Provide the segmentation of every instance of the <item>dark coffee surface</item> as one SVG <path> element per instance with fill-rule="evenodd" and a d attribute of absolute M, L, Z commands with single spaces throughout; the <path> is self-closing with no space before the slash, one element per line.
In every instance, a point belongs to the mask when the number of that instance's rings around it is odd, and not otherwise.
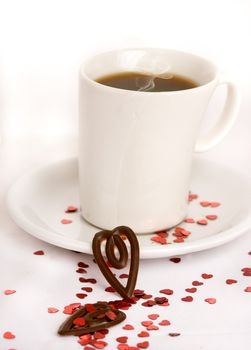
<path fill-rule="evenodd" d="M 156 92 L 165 91 L 173 91 L 184 90 L 194 88 L 198 86 L 194 81 L 189 78 L 184 77 L 173 73 L 163 74 L 158 76 L 148 75 L 136 72 L 121 72 L 101 77 L 96 80 L 98 83 L 112 87 L 129 90 L 140 91 Z"/>

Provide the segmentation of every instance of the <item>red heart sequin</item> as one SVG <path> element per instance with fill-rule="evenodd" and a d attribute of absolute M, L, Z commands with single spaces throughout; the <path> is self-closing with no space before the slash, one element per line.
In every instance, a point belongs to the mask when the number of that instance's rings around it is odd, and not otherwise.
<path fill-rule="evenodd" d="M 3 338 L 8 339 L 14 339 L 15 337 L 15 336 L 12 332 L 8 331 L 7 331 L 3 334 Z"/>
<path fill-rule="evenodd" d="M 206 207 L 210 206 L 211 203 L 207 201 L 204 201 L 200 202 L 200 205 L 204 207 Z"/>
<path fill-rule="evenodd" d="M 89 266 L 89 265 L 83 262 L 78 262 L 78 267 L 83 268 L 88 268 Z"/>
<path fill-rule="evenodd" d="M 5 290 L 4 293 L 6 295 L 10 295 L 16 293 L 16 290 Z"/>
<path fill-rule="evenodd" d="M 43 250 L 39 250 L 32 253 L 35 255 L 44 255 L 45 254 Z"/>
<path fill-rule="evenodd" d="M 169 336 L 173 337 L 180 336 L 180 333 L 169 333 Z"/>
<path fill-rule="evenodd" d="M 181 260 L 181 258 L 175 257 L 171 258 L 169 260 L 174 263 L 179 263 Z"/>
<path fill-rule="evenodd" d="M 48 313 L 57 313 L 59 310 L 56 308 L 52 307 L 48 307 Z"/>
<path fill-rule="evenodd" d="M 77 293 L 76 296 L 77 297 L 80 299 L 84 299 L 87 295 L 88 294 L 81 293 Z"/>
<path fill-rule="evenodd" d="M 251 286 L 247 287 L 246 287 L 244 291 L 247 292 L 251 292 Z"/>
<path fill-rule="evenodd" d="M 149 337 L 149 333 L 146 331 L 142 331 L 136 335 L 138 335 L 138 337 Z"/>
<path fill-rule="evenodd" d="M 230 284 L 229 285 L 237 283 L 237 280 L 233 279 L 227 279 L 226 282 L 226 284 Z"/>
<path fill-rule="evenodd" d="M 188 296 L 181 298 L 182 301 L 187 302 L 192 302 L 193 301 L 193 297 L 191 296 Z"/>
<path fill-rule="evenodd" d="M 126 336 L 122 336 L 117 338 L 116 337 L 116 341 L 120 343 L 127 343 L 128 337 Z"/>
<path fill-rule="evenodd" d="M 68 224 L 72 223 L 72 220 L 66 219 L 62 219 L 61 222 L 63 224 Z"/>
<path fill-rule="evenodd" d="M 169 289 L 163 289 L 159 291 L 160 293 L 168 295 L 172 295 L 173 294 L 173 290 Z"/>
<path fill-rule="evenodd" d="M 189 293 L 195 293 L 197 290 L 197 288 L 193 287 L 195 288 L 186 288 L 185 291 Z"/>
<path fill-rule="evenodd" d="M 195 223 L 195 220 L 191 218 L 186 218 L 184 221 L 184 222 L 189 223 Z"/>
<path fill-rule="evenodd" d="M 124 279 L 122 278 L 127 278 L 130 276 L 128 274 L 124 273 L 120 275 L 119 278 Z"/>
<path fill-rule="evenodd" d="M 148 318 L 152 320 L 156 320 L 159 316 L 159 314 L 150 314 L 149 313 Z"/>
<path fill-rule="evenodd" d="M 198 198 L 198 195 L 197 194 L 189 193 L 188 200 L 189 201 L 191 201 Z"/>
<path fill-rule="evenodd" d="M 197 224 L 202 225 L 207 225 L 208 224 L 207 220 L 203 219 L 200 220 L 199 221 L 198 219 Z"/>
<path fill-rule="evenodd" d="M 77 211 L 79 209 L 76 207 L 71 205 L 70 207 L 69 205 L 65 211 L 65 213 L 72 213 Z"/>
<path fill-rule="evenodd" d="M 151 321 L 142 321 L 141 324 L 146 327 L 147 327 L 153 324 L 153 322 Z"/>
<path fill-rule="evenodd" d="M 211 207 L 215 208 L 220 206 L 221 204 L 218 202 L 211 202 L 210 205 Z"/>
<path fill-rule="evenodd" d="M 117 349 L 120 350 L 128 350 L 129 348 L 130 347 L 126 344 L 118 344 Z"/>
<path fill-rule="evenodd" d="M 149 344 L 149 342 L 147 341 L 143 341 L 145 342 L 138 343 L 137 346 L 139 348 L 144 349 L 148 348 Z"/>
<path fill-rule="evenodd" d="M 147 330 L 151 331 L 152 330 L 158 330 L 159 328 L 159 327 L 155 325 L 151 325 L 147 327 Z"/>
<path fill-rule="evenodd" d="M 216 303 L 216 299 L 214 298 L 206 298 L 205 301 L 206 302 L 210 304 L 215 304 Z"/>
<path fill-rule="evenodd" d="M 216 215 L 208 215 L 205 217 L 209 220 L 215 220 L 219 217 Z"/>
<path fill-rule="evenodd" d="M 200 286 L 204 284 L 203 282 L 195 281 L 193 281 L 192 284 L 194 286 Z"/>
<path fill-rule="evenodd" d="M 124 325 L 122 328 L 125 330 L 134 330 L 134 327 L 132 325 L 128 324 Z"/>
<path fill-rule="evenodd" d="M 163 320 L 157 324 L 161 325 L 159 326 L 169 326 L 171 324 L 169 320 Z"/>
<path fill-rule="evenodd" d="M 74 319 L 72 323 L 75 325 L 82 326 L 84 326 L 86 323 L 84 318 L 83 317 L 79 317 L 79 318 Z"/>
<path fill-rule="evenodd" d="M 94 290 L 90 287 L 83 287 L 81 288 L 84 292 L 85 291 L 89 293 L 93 291 Z"/>
<path fill-rule="evenodd" d="M 90 341 L 92 337 L 91 338 L 91 334 L 85 334 L 81 336 L 80 335 L 78 342 L 80 345 L 85 345 L 89 344 Z"/>
<path fill-rule="evenodd" d="M 211 274 L 204 273 L 200 276 L 204 279 L 209 279 L 213 277 L 213 275 Z"/>
<path fill-rule="evenodd" d="M 100 340 L 102 341 L 92 341 L 92 345 L 96 348 L 98 349 L 102 349 L 108 345 L 107 342 Z"/>
<path fill-rule="evenodd" d="M 157 235 L 152 237 L 151 236 L 151 240 L 155 242 L 162 244 L 160 245 L 165 245 L 169 243 L 167 242 L 166 238 L 161 237 Z"/>

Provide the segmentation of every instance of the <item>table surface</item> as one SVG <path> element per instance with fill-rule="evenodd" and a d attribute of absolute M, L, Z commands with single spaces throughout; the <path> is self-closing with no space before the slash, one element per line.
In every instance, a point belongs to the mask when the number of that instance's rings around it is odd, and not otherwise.
<path fill-rule="evenodd" d="M 16 226 L 9 217 L 5 205 L 6 192 L 11 183 L 26 171 L 51 161 L 66 158 L 77 154 L 77 145 L 76 136 L 68 136 L 63 139 L 41 138 L 25 140 L 19 139 L 3 140 L 0 151 L 1 167 L 0 255 L 1 259 L 0 270 L 0 349 L 32 350 L 36 349 L 59 350 L 84 349 L 73 336 L 61 337 L 57 335 L 57 329 L 67 316 L 63 313 L 64 306 L 76 302 L 82 302 L 76 296 L 83 286 L 91 286 L 93 290 L 84 301 L 90 303 L 100 300 L 115 300 L 120 298 L 114 294 L 103 291 L 107 285 L 90 256 L 65 250 L 35 239 Z M 233 349 L 251 347 L 251 293 L 244 292 L 245 287 L 251 286 L 251 277 L 243 276 L 242 267 L 251 267 L 251 230 L 236 240 L 222 246 L 202 252 L 182 256 L 178 264 L 167 259 L 145 260 L 140 262 L 140 272 L 136 287 L 155 297 L 166 296 L 158 292 L 162 289 L 169 288 L 175 292 L 168 297 L 170 306 L 143 307 L 141 299 L 126 312 L 127 319 L 123 324 L 113 327 L 104 340 L 109 344 L 106 349 L 117 349 L 117 336 L 128 336 L 128 345 L 133 346 L 144 341 L 149 341 L 149 349 L 218 349 L 222 348 Z M 222 143 L 209 152 L 203 155 L 209 159 L 215 159 L 242 172 L 250 178 L 251 165 L 250 161 L 251 149 L 251 141 L 249 136 L 250 120 L 242 107 L 241 117 L 231 132 Z M 157 325 L 163 319 L 171 321 L 170 326 L 159 326 L 159 330 L 151 330 L 148 338 L 139 338 L 137 334 L 145 328 L 140 323 L 148 319 L 148 314 L 159 314 L 158 319 L 152 322 Z M 77 265 L 81 260 L 90 265 L 84 277 L 96 278 L 98 282 L 93 285 L 79 283 L 80 274 L 76 272 Z M 190 287 L 195 279 L 204 282 L 193 295 L 184 290 Z M 7 330 L 15 334 L 15 339 L 4 339 L 3 335 Z M 190 294 L 195 299 L 191 302 L 185 302 L 180 299 Z M 130 331 L 122 329 L 125 323 L 132 324 L 135 329 Z M 48 313 L 48 306 L 60 309 L 58 313 Z M 216 304 L 205 303 L 205 298 L 216 298 Z M 238 283 L 227 285 L 225 279 L 236 279 Z M 205 279 L 201 278 L 202 273 L 212 274 L 213 278 Z M 4 290 L 16 290 L 15 294 L 5 295 Z M 33 255 L 37 250 L 43 250 L 45 255 Z M 180 336 L 172 337 L 168 333 L 180 333 Z"/>

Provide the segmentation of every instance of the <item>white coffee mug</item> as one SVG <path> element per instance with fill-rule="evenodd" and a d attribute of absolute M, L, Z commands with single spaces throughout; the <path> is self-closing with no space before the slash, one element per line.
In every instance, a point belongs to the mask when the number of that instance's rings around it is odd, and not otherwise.
<path fill-rule="evenodd" d="M 97 55 L 81 66 L 79 94 L 80 109 L 79 114 L 79 172 L 81 212 L 85 220 L 98 227 L 108 229 L 121 225 L 127 225 L 138 233 L 146 233 L 169 228 L 181 222 L 187 216 L 189 186 L 193 151 L 200 152 L 207 150 L 219 142 L 230 129 L 236 117 L 239 107 L 239 94 L 235 84 L 228 80 L 223 80 L 216 66 L 207 59 L 188 53 L 165 49 L 142 48 L 144 49 L 127 49 L 108 52 Z M 166 70 L 194 80 L 199 86 L 186 90 L 157 92 L 133 91 L 106 86 L 94 80 L 110 74 L 124 72 L 150 72 L 154 75 L 165 72 Z M 206 137 L 197 139 L 201 120 L 213 93 L 219 84 L 226 84 L 227 92 L 225 107 L 217 123 Z"/>

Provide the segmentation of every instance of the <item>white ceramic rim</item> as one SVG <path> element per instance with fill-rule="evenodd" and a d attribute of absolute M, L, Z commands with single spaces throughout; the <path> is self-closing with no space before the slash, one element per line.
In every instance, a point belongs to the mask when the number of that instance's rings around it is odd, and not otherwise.
<path fill-rule="evenodd" d="M 34 176 L 41 171 L 54 165 L 75 160 L 75 157 L 70 159 L 69 158 L 56 162 L 51 163 L 47 165 L 25 174 L 14 183 L 9 189 L 6 200 L 8 210 L 11 217 L 18 226 L 35 237 L 46 242 L 63 248 L 88 254 L 91 254 L 91 246 L 86 242 L 81 242 L 81 248 L 80 245 L 79 240 L 68 238 L 51 231 L 47 230 L 36 225 L 29 221 L 23 216 L 22 212 L 16 202 L 16 193 L 18 192 L 18 188 L 30 177 Z M 200 240 L 182 243 L 183 244 L 168 245 L 168 251 L 165 245 L 156 245 L 144 248 L 140 255 L 140 259 L 147 259 L 169 257 L 175 255 L 180 255 L 204 250 L 218 246 L 228 242 L 238 237 L 251 227 L 251 208 L 249 208 L 245 217 L 240 223 L 215 235 L 200 239 Z M 250 187 L 249 181 L 245 180 L 242 175 L 235 172 L 237 174 L 242 177 L 242 181 L 247 181 L 247 186 Z"/>

